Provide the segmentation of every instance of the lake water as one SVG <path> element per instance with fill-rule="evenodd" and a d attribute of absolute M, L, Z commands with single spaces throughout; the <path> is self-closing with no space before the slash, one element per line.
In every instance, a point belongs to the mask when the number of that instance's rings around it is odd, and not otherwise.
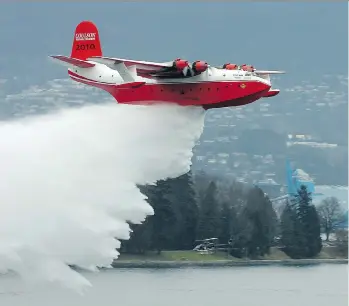
<path fill-rule="evenodd" d="M 338 265 L 325 265 L 302 267 L 248 267 L 210 268 L 166 269 L 155 270 L 135 269 L 116 269 L 95 273 L 83 274 L 94 284 L 83 297 L 66 289 L 50 284 L 30 287 L 17 277 L 12 275 L 0 276 L 0 306 L 7 306 L 159 306 L 210 306 L 214 305 L 241 306 L 343 306 L 348 306 L 348 274 L 347 265 L 342 264 Z"/>

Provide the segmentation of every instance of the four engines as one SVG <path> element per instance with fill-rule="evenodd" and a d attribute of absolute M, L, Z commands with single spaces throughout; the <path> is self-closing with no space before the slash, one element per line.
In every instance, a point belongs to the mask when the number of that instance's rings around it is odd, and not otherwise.
<path fill-rule="evenodd" d="M 183 71 L 183 73 L 187 74 L 190 69 L 193 72 L 192 75 L 199 74 L 207 70 L 208 68 L 208 63 L 204 61 L 197 60 L 190 66 L 189 62 L 187 60 L 183 60 L 179 58 L 177 58 L 177 59 L 173 61 L 173 68 L 174 68 L 178 71 Z M 251 72 L 255 71 L 255 70 L 254 66 L 244 64 L 240 66 L 236 64 L 229 63 L 225 63 L 222 68 L 228 70 L 241 70 Z"/>

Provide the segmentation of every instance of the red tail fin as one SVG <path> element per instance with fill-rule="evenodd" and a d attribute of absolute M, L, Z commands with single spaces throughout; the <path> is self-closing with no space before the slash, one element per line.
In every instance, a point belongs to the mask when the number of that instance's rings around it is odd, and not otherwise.
<path fill-rule="evenodd" d="M 75 32 L 72 49 L 71 57 L 76 59 L 85 60 L 90 57 L 95 56 L 102 56 L 102 51 L 99 36 L 98 30 L 94 23 L 90 21 L 83 21 L 77 25 Z"/>

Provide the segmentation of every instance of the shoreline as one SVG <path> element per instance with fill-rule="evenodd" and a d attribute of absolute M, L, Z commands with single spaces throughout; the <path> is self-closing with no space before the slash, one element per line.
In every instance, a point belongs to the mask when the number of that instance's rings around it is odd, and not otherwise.
<path fill-rule="evenodd" d="M 184 260 L 124 260 L 120 259 L 115 260 L 112 264 L 112 268 L 148 268 L 173 268 L 196 267 L 232 267 L 247 266 L 251 267 L 256 266 L 304 266 L 326 264 L 348 264 L 348 259 L 344 258 L 339 258 L 337 259 L 293 259 L 271 260 L 206 260 L 202 261 Z"/>

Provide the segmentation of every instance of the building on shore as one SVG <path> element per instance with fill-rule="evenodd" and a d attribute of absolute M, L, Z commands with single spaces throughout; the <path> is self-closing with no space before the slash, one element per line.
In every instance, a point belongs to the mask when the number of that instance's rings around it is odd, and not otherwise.
<path fill-rule="evenodd" d="M 283 195 L 277 197 L 273 197 L 272 200 L 274 206 L 277 212 L 281 213 L 282 208 L 289 199 L 295 196 L 302 185 L 306 186 L 308 191 L 311 192 L 312 197 L 312 201 L 315 206 L 319 205 L 321 201 L 328 197 L 333 197 L 337 198 L 345 213 L 343 217 L 343 221 L 337 227 L 343 229 L 348 229 L 348 187 L 342 186 L 316 186 L 314 181 L 304 170 L 300 169 L 293 169 L 290 162 L 287 162 L 286 169 L 286 177 L 287 185 L 285 186 Z"/>

